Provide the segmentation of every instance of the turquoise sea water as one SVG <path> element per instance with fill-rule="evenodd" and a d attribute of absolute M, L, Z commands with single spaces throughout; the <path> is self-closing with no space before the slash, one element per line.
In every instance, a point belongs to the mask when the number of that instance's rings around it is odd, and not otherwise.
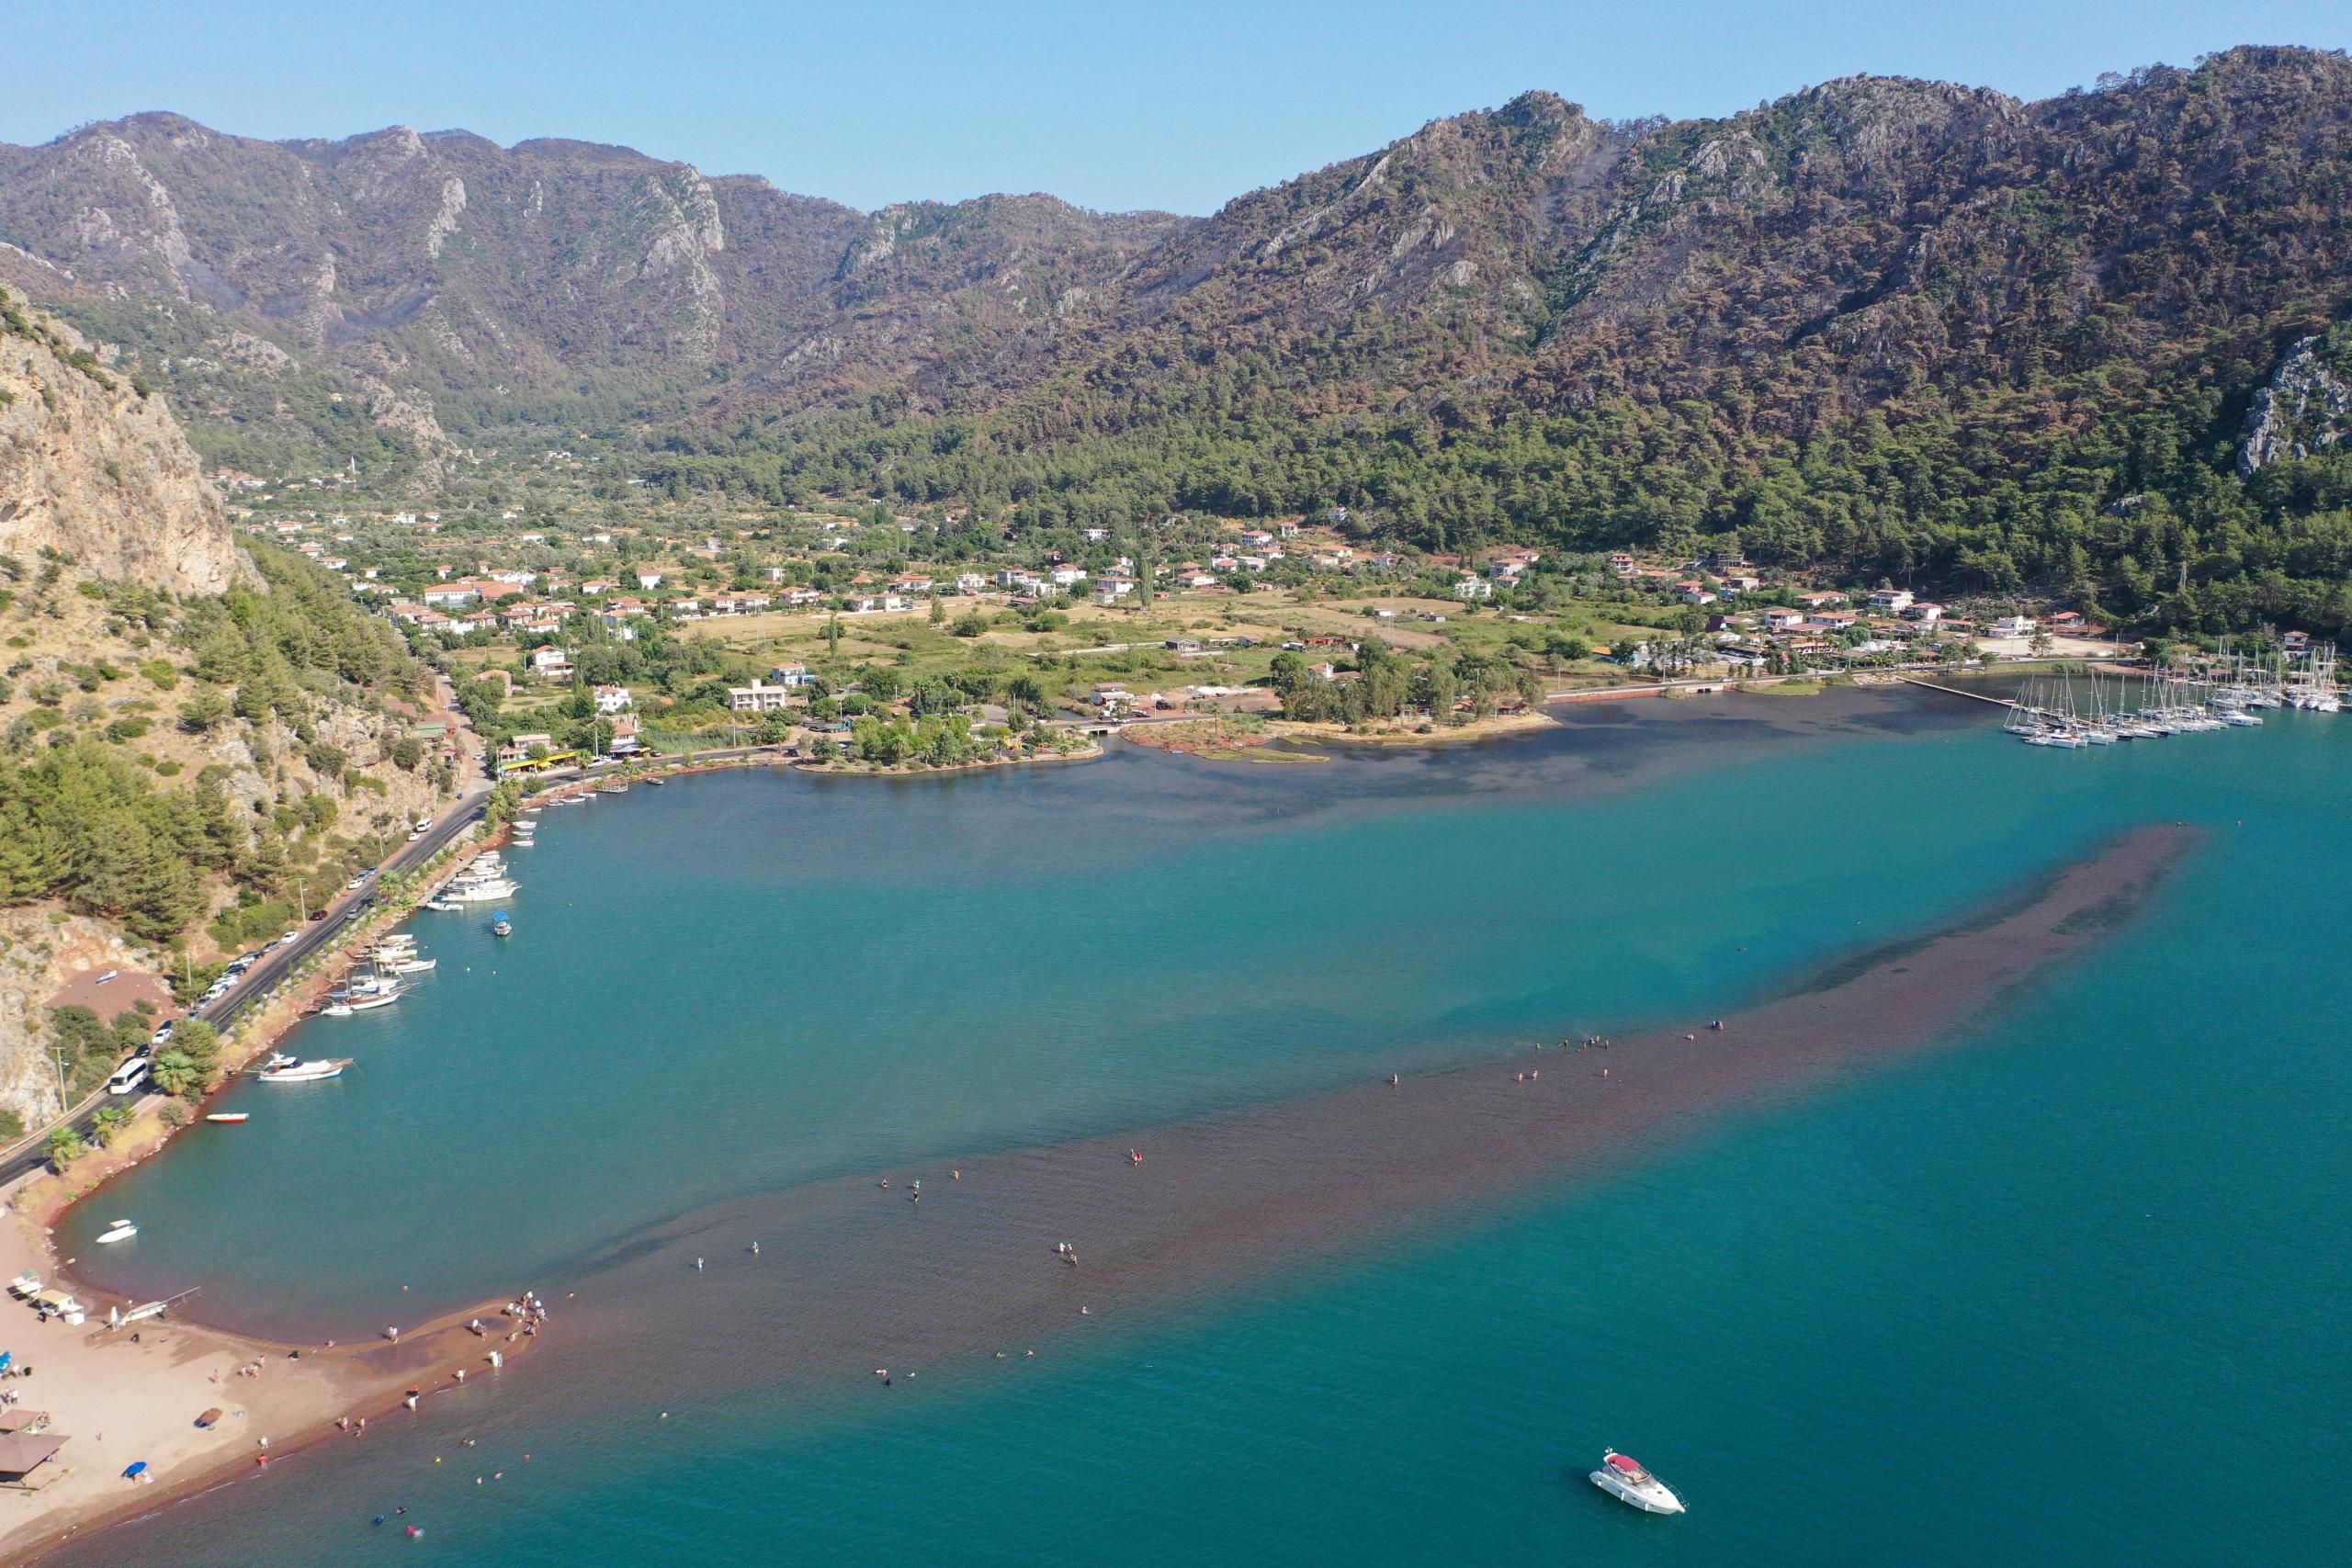
<path fill-rule="evenodd" d="M 211 1315 L 291 1332 L 345 1332 L 522 1285 L 594 1292 L 601 1247 L 705 1204 L 843 1174 L 1135 1125 L 1571 1032 L 1734 1007 L 1862 944 L 1922 929 L 2149 819 L 2203 821 L 2212 839 L 2143 920 L 1934 1052 L 1719 1122 L 1667 1152 L 1484 1215 L 1041 1346 L 1038 1359 L 939 1370 L 930 1384 L 812 1396 L 751 1365 L 675 1394 L 633 1380 L 625 1346 L 602 1366 L 549 1353 L 449 1407 L 90 1544 L 74 1562 L 345 1562 L 390 1549 L 456 1562 L 2274 1562 L 2336 1560 L 2352 1533 L 2342 1489 L 2352 1084 L 2338 1022 L 2352 724 L 2289 714 L 2262 729 L 2061 756 L 2011 743 L 1952 704 L 1860 694 L 1578 713 L 1560 733 L 1471 751 L 1250 769 L 1125 752 L 1098 766 L 902 785 L 729 774 L 548 814 L 504 944 L 469 917 L 424 917 L 417 929 L 443 970 L 398 1010 L 314 1025 L 295 1048 L 360 1058 L 336 1085 L 240 1091 L 252 1124 L 187 1137 L 76 1224 L 133 1213 L 143 1231 L 102 1278 L 149 1291 L 202 1282 Z M 1685 1494 L 1690 1516 L 1657 1521 L 1608 1502 L 1580 1478 L 1610 1443 L 1642 1456 Z M 689 1302 L 643 1301 L 646 1332 L 692 1336 Z M 365 1520 L 398 1502 L 428 1535 L 396 1546 Z"/>

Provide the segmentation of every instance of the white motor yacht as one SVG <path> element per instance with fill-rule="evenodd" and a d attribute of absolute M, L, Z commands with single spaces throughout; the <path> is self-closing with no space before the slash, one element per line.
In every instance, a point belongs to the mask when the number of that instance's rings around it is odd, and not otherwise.
<path fill-rule="evenodd" d="M 307 1060 L 275 1053 L 269 1062 L 256 1074 L 261 1081 L 272 1083 L 294 1083 L 321 1081 L 337 1077 L 352 1064 L 350 1059 L 327 1059 Z"/>
<path fill-rule="evenodd" d="M 1685 1512 L 1685 1505 L 1675 1494 L 1631 1457 L 1607 1450 L 1602 1466 L 1591 1473 L 1589 1478 L 1596 1486 L 1633 1506 L 1650 1513 L 1675 1514 Z"/>

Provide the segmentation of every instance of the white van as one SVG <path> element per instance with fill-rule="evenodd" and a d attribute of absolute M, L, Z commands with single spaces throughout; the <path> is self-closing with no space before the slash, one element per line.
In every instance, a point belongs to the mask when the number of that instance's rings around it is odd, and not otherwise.
<path fill-rule="evenodd" d="M 151 1068 L 151 1059 L 144 1055 L 139 1055 L 125 1061 L 107 1079 L 107 1089 L 110 1094 L 120 1095 L 131 1093 L 146 1081 Z"/>

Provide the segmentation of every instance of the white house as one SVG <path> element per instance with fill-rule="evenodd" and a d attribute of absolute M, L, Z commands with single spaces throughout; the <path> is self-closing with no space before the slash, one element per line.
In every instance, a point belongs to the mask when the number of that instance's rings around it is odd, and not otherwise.
<path fill-rule="evenodd" d="M 596 707 L 599 714 L 611 715 L 619 713 L 631 706 L 632 694 L 626 685 L 600 684 L 595 688 L 594 698 Z"/>
<path fill-rule="evenodd" d="M 2031 617 L 2012 615 L 1996 621 L 1989 629 L 1988 636 L 1998 638 L 2023 638 L 2031 637 L 2037 629 L 2037 622 Z"/>
<path fill-rule="evenodd" d="M 1492 583 L 1487 579 L 1475 575 L 1465 574 L 1457 581 L 1453 594 L 1457 598 L 1464 601 L 1484 600 L 1492 596 Z"/>
<path fill-rule="evenodd" d="M 1872 592 L 1869 597 L 1869 604 L 1871 609 L 1884 613 L 1902 613 L 1915 603 L 1915 595 L 1910 590 L 1893 588 L 1883 588 Z"/>
<path fill-rule="evenodd" d="M 650 592 L 661 588 L 664 580 L 664 573 L 659 570 L 640 569 L 634 573 L 640 591 Z"/>
<path fill-rule="evenodd" d="M 569 677 L 574 671 L 565 650 L 553 645 L 544 645 L 531 652 L 530 659 L 533 672 L 546 678 Z"/>
<path fill-rule="evenodd" d="M 749 687 L 729 689 L 729 706 L 734 711 L 761 713 L 783 711 L 789 705 L 790 688 L 778 685 L 767 685 L 756 678 Z"/>

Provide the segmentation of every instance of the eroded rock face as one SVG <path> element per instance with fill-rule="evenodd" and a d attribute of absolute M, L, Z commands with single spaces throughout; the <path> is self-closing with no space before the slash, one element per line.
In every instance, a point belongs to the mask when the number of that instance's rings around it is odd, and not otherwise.
<path fill-rule="evenodd" d="M 251 562 L 237 547 L 219 500 L 161 396 L 141 397 L 127 379 L 106 370 L 82 341 L 11 300 L 9 324 L 0 328 L 0 553 L 32 560 L 47 550 L 62 553 L 88 573 L 180 594 L 216 594 L 239 581 L 259 583 Z"/>
<path fill-rule="evenodd" d="M 2251 478 L 2266 464 L 2284 458 L 2299 458 L 2339 442 L 2352 426 L 2352 379 L 2347 379 L 2347 344 L 2337 340 L 2352 337 L 2352 327 L 2340 327 L 2330 333 L 2300 339 L 2283 358 L 2266 385 L 2256 390 L 2246 421 L 2236 466 L 2242 477 Z"/>
<path fill-rule="evenodd" d="M 52 1036 L 48 1005 L 71 976 L 112 969 L 136 970 L 143 958 L 137 945 L 98 921 L 42 905 L 0 911 L 0 1108 L 15 1114 L 28 1127 L 36 1127 L 65 1108 L 54 1067 L 42 1046 Z"/>

